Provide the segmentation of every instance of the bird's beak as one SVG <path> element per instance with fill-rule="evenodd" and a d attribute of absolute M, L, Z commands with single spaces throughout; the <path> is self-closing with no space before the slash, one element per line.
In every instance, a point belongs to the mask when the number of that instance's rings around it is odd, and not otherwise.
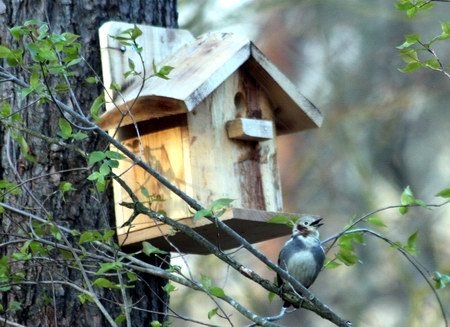
<path fill-rule="evenodd" d="M 324 224 L 320 223 L 322 220 L 322 218 L 319 218 L 313 222 L 309 225 L 314 226 L 317 228 L 318 228 Z"/>

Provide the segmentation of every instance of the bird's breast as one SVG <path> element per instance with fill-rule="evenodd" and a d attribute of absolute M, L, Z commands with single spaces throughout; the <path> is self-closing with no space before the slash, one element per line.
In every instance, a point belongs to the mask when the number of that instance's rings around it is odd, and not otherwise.
<path fill-rule="evenodd" d="M 287 269 L 291 276 L 298 280 L 302 284 L 307 288 L 313 282 L 317 274 L 317 263 L 312 251 L 305 250 L 301 250 L 293 254 L 290 258 L 287 263 Z"/>

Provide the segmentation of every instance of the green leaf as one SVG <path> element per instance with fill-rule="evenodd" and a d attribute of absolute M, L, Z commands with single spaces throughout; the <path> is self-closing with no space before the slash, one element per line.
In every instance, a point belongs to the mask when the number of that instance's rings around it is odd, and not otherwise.
<path fill-rule="evenodd" d="M 50 226 L 50 231 L 52 235 L 56 240 L 60 241 L 62 238 L 62 236 L 59 227 L 55 224 L 53 222 Z"/>
<path fill-rule="evenodd" d="M 267 222 L 271 223 L 280 224 L 284 224 L 292 228 L 296 220 L 298 220 L 298 217 L 291 217 L 284 215 L 275 215 Z"/>
<path fill-rule="evenodd" d="M 441 22 L 441 26 L 442 34 L 449 35 L 450 35 L 450 22 Z"/>
<path fill-rule="evenodd" d="M 73 186 L 73 184 L 69 182 L 64 181 L 59 184 L 59 189 L 62 193 L 66 193 L 67 192 L 76 190 Z"/>
<path fill-rule="evenodd" d="M 102 177 L 103 175 L 102 176 L 99 172 L 95 171 L 94 172 L 90 174 L 87 178 L 87 179 L 91 181 L 95 181 Z"/>
<path fill-rule="evenodd" d="M 268 292 L 268 299 L 270 303 L 272 303 L 274 299 L 277 295 L 276 293 L 272 292 Z"/>
<path fill-rule="evenodd" d="M 115 231 L 110 229 L 107 229 L 103 234 L 102 239 L 104 242 L 108 242 L 109 241 L 114 237 L 115 233 Z"/>
<path fill-rule="evenodd" d="M 404 205 L 409 205 L 414 203 L 415 202 L 415 198 L 409 185 L 404 190 L 401 195 L 401 204 Z"/>
<path fill-rule="evenodd" d="M 131 271 L 127 271 L 127 276 L 129 284 L 130 283 L 132 283 L 138 280 L 139 278 L 138 279 L 138 274 L 135 274 L 137 273 Z"/>
<path fill-rule="evenodd" d="M 337 258 L 343 263 L 348 266 L 350 266 L 355 264 L 358 262 L 358 258 L 356 254 L 352 251 L 347 249 L 343 249 L 341 248 L 339 252 L 336 255 Z"/>
<path fill-rule="evenodd" d="M 74 59 L 70 61 L 66 64 L 66 67 L 68 67 L 79 64 L 82 60 L 81 58 L 77 58 L 75 59 Z"/>
<path fill-rule="evenodd" d="M 208 317 L 208 319 L 210 319 L 216 315 L 217 315 L 218 310 L 217 306 L 216 308 L 210 310 L 207 315 Z"/>
<path fill-rule="evenodd" d="M 153 254 L 167 254 L 168 252 L 161 250 L 158 248 L 149 243 L 149 242 L 144 241 L 142 242 L 143 248 L 143 252 L 148 256 L 152 255 Z"/>
<path fill-rule="evenodd" d="M 105 278 L 100 277 L 100 278 L 95 279 L 93 283 L 93 286 L 100 288 L 106 288 L 111 289 L 120 287 L 116 285 L 116 284 Z"/>
<path fill-rule="evenodd" d="M 11 51 L 8 47 L 2 46 L 0 44 L 0 58 L 4 59 L 10 56 L 11 52 Z"/>
<path fill-rule="evenodd" d="M 100 80 L 96 77 L 94 76 L 90 76 L 86 78 L 85 81 L 89 84 L 97 84 L 99 81 Z"/>
<path fill-rule="evenodd" d="M 387 227 L 383 222 L 380 217 L 376 216 L 372 216 L 367 220 L 367 224 L 368 223 L 375 226 L 380 227 Z"/>
<path fill-rule="evenodd" d="M 401 215 L 405 215 L 408 211 L 408 207 L 404 206 L 400 207 L 399 206 L 399 211 Z"/>
<path fill-rule="evenodd" d="M 435 281 L 435 287 L 438 289 L 446 288 L 447 284 L 450 284 L 450 275 L 446 274 L 441 274 L 440 272 L 436 271 L 434 274 L 433 278 Z"/>
<path fill-rule="evenodd" d="M 159 71 L 155 74 L 156 76 L 166 80 L 170 78 L 167 76 L 171 73 L 170 72 L 175 68 L 171 66 L 162 66 Z"/>
<path fill-rule="evenodd" d="M 440 71 L 441 69 L 441 67 L 438 60 L 436 58 L 432 58 L 430 59 L 425 61 L 424 63 L 425 67 L 435 70 Z"/>
<path fill-rule="evenodd" d="M 413 49 L 404 49 L 400 51 L 401 57 L 404 61 L 406 63 L 420 63 L 417 52 L 417 50 Z"/>
<path fill-rule="evenodd" d="M 32 259 L 32 254 L 30 253 L 15 252 L 12 256 L 13 260 L 18 261 L 27 261 Z"/>
<path fill-rule="evenodd" d="M 450 198 L 450 188 L 447 188 L 440 191 L 440 192 L 436 194 L 436 196 L 444 198 Z"/>
<path fill-rule="evenodd" d="M 85 139 L 89 136 L 85 133 L 81 132 L 76 132 L 78 133 L 72 134 L 72 138 L 77 141 L 80 141 Z"/>
<path fill-rule="evenodd" d="M 19 195 L 21 194 L 21 190 L 18 184 L 14 183 L 15 182 L 10 182 L 6 180 L 0 180 L 0 190 L 3 190 L 4 194 L 2 195 L 4 195 L 7 193 L 13 195 Z"/>
<path fill-rule="evenodd" d="M 214 286 L 209 289 L 209 293 L 214 296 L 219 298 L 223 298 L 225 295 L 225 293 L 223 289 L 219 287 L 215 286 Z"/>
<path fill-rule="evenodd" d="M 216 200 L 211 204 L 211 211 L 215 213 L 217 211 L 219 211 L 229 207 L 230 205 L 234 200 L 234 199 L 225 198 L 221 198 Z"/>
<path fill-rule="evenodd" d="M 137 25 L 133 25 L 135 26 L 130 30 L 131 32 L 130 36 L 132 40 L 136 40 L 138 37 L 142 35 L 142 32 Z"/>
<path fill-rule="evenodd" d="M 99 173 L 104 176 L 107 176 L 111 171 L 111 170 L 110 166 L 106 163 L 104 163 L 106 162 L 102 163 L 99 169 Z"/>
<path fill-rule="evenodd" d="M 204 217 L 212 215 L 212 214 L 211 210 L 207 209 L 201 209 L 194 214 L 193 218 L 194 222 Z"/>
<path fill-rule="evenodd" d="M 143 185 L 140 186 L 140 191 L 144 197 L 149 198 L 150 198 L 150 194 L 147 188 Z"/>
<path fill-rule="evenodd" d="M 163 288 L 164 291 L 169 294 L 172 292 L 173 292 L 177 289 L 176 288 L 172 283 L 168 282 Z"/>
<path fill-rule="evenodd" d="M 417 253 L 417 241 L 418 231 L 416 231 L 416 232 L 409 236 L 406 245 L 402 248 L 410 254 L 412 255 L 416 255 Z"/>
<path fill-rule="evenodd" d="M 126 321 L 126 317 L 125 314 L 122 313 L 118 315 L 114 320 L 114 321 L 117 325 L 121 325 Z"/>
<path fill-rule="evenodd" d="M 114 91 L 120 91 L 121 89 L 121 85 L 117 83 L 113 82 L 112 82 L 110 86 L 110 89 Z"/>
<path fill-rule="evenodd" d="M 79 244 L 83 244 L 84 243 L 97 241 L 102 239 L 102 235 L 97 231 L 86 231 L 82 233 L 81 234 L 79 240 Z"/>
<path fill-rule="evenodd" d="M 400 201 L 403 206 L 399 208 L 400 214 L 404 214 L 409 211 L 407 206 L 416 205 L 426 208 L 427 208 L 427 206 L 425 202 L 419 199 L 416 199 L 410 187 L 408 185 L 404 190 L 401 195 Z"/>
<path fill-rule="evenodd" d="M 1 104 L 0 113 L 0 117 L 3 118 L 8 118 L 11 114 L 11 106 L 9 102 L 4 102 Z"/>
<path fill-rule="evenodd" d="M 420 41 L 420 35 L 418 34 L 411 34 L 405 36 L 405 42 L 401 45 L 396 48 L 398 49 L 405 49 L 415 44 Z"/>
<path fill-rule="evenodd" d="M 200 281 L 204 288 L 209 289 L 212 287 L 212 282 L 211 278 L 207 277 L 209 276 L 202 275 Z"/>
<path fill-rule="evenodd" d="M 424 66 L 419 62 L 413 62 L 406 64 L 403 68 L 399 69 L 400 72 L 405 73 L 411 73 L 417 70 L 418 69 L 422 68 Z"/>
<path fill-rule="evenodd" d="M 348 233 L 340 237 L 338 242 L 339 250 L 335 257 L 344 264 L 348 266 L 356 264 L 358 261 L 358 257 L 354 250 L 354 243 L 363 244 L 364 239 L 362 233 Z"/>
<path fill-rule="evenodd" d="M 202 275 L 200 281 L 202 285 L 208 292 L 210 294 L 216 297 L 218 297 L 220 298 L 225 296 L 225 293 L 223 289 L 219 287 L 213 285 L 211 278 L 207 277 L 209 276 Z"/>
<path fill-rule="evenodd" d="M 127 158 L 121 153 L 116 151 L 111 151 L 109 150 L 105 152 L 106 156 L 107 157 L 111 159 L 120 160 Z"/>
<path fill-rule="evenodd" d="M 106 186 L 107 184 L 105 179 L 103 175 L 100 175 L 99 178 L 97 178 L 95 185 L 96 188 L 98 192 L 102 193 L 103 192 L 106 190 Z"/>
<path fill-rule="evenodd" d="M 104 104 L 105 103 L 103 94 L 102 94 L 98 96 L 93 102 L 90 109 L 90 112 L 92 116 L 95 121 L 98 121 L 100 117 L 99 118 L 99 113 L 101 108 Z"/>
<path fill-rule="evenodd" d="M 84 293 L 82 293 L 78 295 L 78 298 L 81 304 L 89 303 L 93 303 L 94 301 L 92 297 L 88 294 Z"/>
<path fill-rule="evenodd" d="M 105 263 L 100 263 L 100 267 L 96 273 L 96 275 L 104 274 L 105 273 L 111 270 L 117 271 L 118 270 L 122 268 L 123 266 L 121 262 L 107 262 Z"/>
<path fill-rule="evenodd" d="M 49 254 L 49 249 L 45 247 L 39 242 L 36 241 L 32 241 L 29 243 L 29 247 L 33 254 L 36 255 L 48 256 Z"/>
<path fill-rule="evenodd" d="M 10 312 L 14 312 L 18 311 L 22 309 L 22 306 L 20 302 L 13 300 L 9 303 L 8 307 L 8 311 Z"/>
<path fill-rule="evenodd" d="M 135 65 L 134 61 L 130 58 L 128 58 L 128 64 L 130 71 L 135 71 Z"/>
<path fill-rule="evenodd" d="M 329 261 L 325 263 L 324 268 L 329 269 L 334 269 L 342 265 L 340 264 L 334 260 L 329 260 Z"/>
<path fill-rule="evenodd" d="M 105 159 L 106 157 L 106 156 L 105 152 L 99 151 L 93 151 L 93 152 L 89 154 L 88 164 L 91 165 L 95 164 L 96 163 Z"/>
<path fill-rule="evenodd" d="M 119 162 L 116 160 L 107 160 L 106 159 L 105 164 L 112 168 L 118 168 L 119 166 Z"/>
<path fill-rule="evenodd" d="M 59 118 L 58 123 L 60 131 L 59 130 L 59 135 L 65 139 L 67 139 L 71 137 L 72 135 L 72 127 L 70 123 L 65 119 L 63 118 Z"/>

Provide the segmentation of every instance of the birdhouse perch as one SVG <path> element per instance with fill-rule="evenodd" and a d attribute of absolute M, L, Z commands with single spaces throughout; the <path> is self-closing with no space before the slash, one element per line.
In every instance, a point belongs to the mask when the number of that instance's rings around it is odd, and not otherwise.
<path fill-rule="evenodd" d="M 168 65 L 174 67 L 167 80 L 156 77 L 148 79 L 142 87 L 142 79 L 123 78 L 128 68 L 128 57 L 138 64 L 137 54 L 130 49 L 122 50 L 118 41 L 110 37 L 135 26 L 127 23 L 108 22 L 99 29 L 104 83 L 107 87 L 113 83 L 122 87 L 120 92 L 110 89 L 107 110 L 102 116 L 99 125 L 113 133 L 120 142 L 156 169 L 180 189 L 206 206 L 219 198 L 233 198 L 232 207 L 221 218 L 250 242 L 257 242 L 291 233 L 286 226 L 266 223 L 272 216 L 283 212 L 276 154 L 276 140 L 277 136 L 320 126 L 322 117 L 318 109 L 297 91 L 294 85 L 246 38 L 230 34 L 208 34 L 195 39 L 188 31 L 138 25 L 143 34 L 137 40 L 143 49 L 142 56 L 149 72 L 153 61 L 159 67 Z M 154 178 L 130 161 L 122 160 L 115 173 L 123 179 L 143 202 L 153 201 L 151 205 L 153 210 L 164 210 L 169 217 L 191 226 L 214 243 L 219 243 L 223 250 L 240 245 L 222 233 L 218 236 L 216 226 L 205 219 L 193 222 L 192 213 L 183 201 L 160 185 Z M 129 197 L 118 184 L 113 184 L 118 241 L 123 245 L 132 245 L 145 240 L 162 249 L 171 250 L 168 240 L 183 252 L 194 253 L 205 253 L 204 249 L 181 233 L 173 234 L 170 227 L 141 216 L 134 219 L 131 227 L 120 228 L 131 216 L 131 210 L 121 206 L 120 202 L 130 202 Z M 150 199 L 140 192 L 144 188 L 152 195 Z"/>

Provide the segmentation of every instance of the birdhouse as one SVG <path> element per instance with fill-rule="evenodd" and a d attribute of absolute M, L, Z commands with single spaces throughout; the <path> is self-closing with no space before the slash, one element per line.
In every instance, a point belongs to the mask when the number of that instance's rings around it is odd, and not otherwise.
<path fill-rule="evenodd" d="M 120 85 L 120 92 L 116 87 L 107 91 L 107 110 L 101 118 L 100 126 L 108 130 L 126 147 L 161 173 L 182 191 L 188 194 L 206 207 L 216 200 L 222 198 L 234 199 L 231 208 L 220 218 L 249 241 L 257 242 L 291 233 L 287 226 L 267 223 L 272 216 L 283 212 L 280 180 L 277 165 L 277 137 L 319 126 L 322 120 L 320 111 L 299 92 L 295 86 L 270 62 L 252 42 L 243 37 L 231 34 L 217 33 L 194 38 L 188 31 L 138 25 L 143 34 L 137 40 L 143 49 L 141 53 L 144 63 L 141 68 L 138 52 L 121 47 L 117 40 L 110 37 L 135 26 L 126 23 L 108 22 L 100 28 L 101 55 L 103 68 L 104 85 Z M 119 175 L 141 200 L 156 210 L 163 210 L 169 217 L 192 227 L 215 244 L 220 243 L 221 249 L 228 249 L 240 245 L 222 233 L 218 234 L 217 227 L 206 219 L 192 220 L 193 213 L 181 199 L 167 190 L 141 168 L 126 160 L 121 160 L 115 174 Z M 135 217 L 131 226 L 121 227 L 131 217 L 131 210 L 121 206 L 120 202 L 131 202 L 129 195 L 117 184 L 113 184 L 118 241 L 122 245 L 132 245 L 145 240 L 162 249 L 171 250 L 168 240 L 184 253 L 204 253 L 204 249 L 181 233 L 173 233 L 170 227 L 143 216 Z M 136 72 L 145 70 L 151 75 L 153 67 L 173 66 L 168 79 L 152 77 L 143 82 L 141 78 L 125 78 L 124 73 L 129 70 L 129 58 L 134 63 Z"/>

